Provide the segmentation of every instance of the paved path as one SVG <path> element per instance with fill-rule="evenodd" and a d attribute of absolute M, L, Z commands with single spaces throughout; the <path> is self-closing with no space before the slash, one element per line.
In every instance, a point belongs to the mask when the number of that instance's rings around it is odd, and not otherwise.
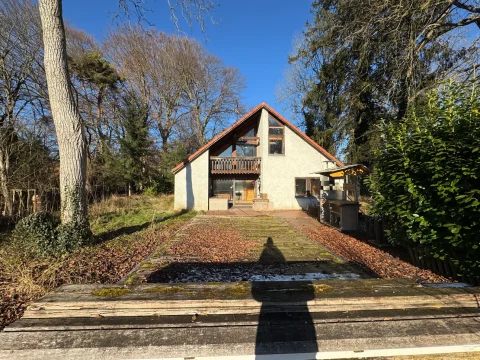
<path fill-rule="evenodd" d="M 198 215 L 172 239 L 139 265 L 137 270 L 124 280 L 124 283 L 161 282 L 190 282 L 263 280 L 284 280 L 347 279 L 368 277 L 360 268 L 343 260 L 288 224 L 281 216 L 306 216 L 301 211 L 295 212 L 280 212 L 274 216 L 263 214 L 263 216 L 250 216 Z M 193 252 L 186 256 L 172 253 L 171 249 L 182 242 L 189 242 L 199 230 L 205 233 L 206 229 L 211 229 L 211 237 L 203 239 L 205 247 L 217 246 L 215 237 L 222 236 L 220 229 L 227 229 L 235 234 L 236 247 L 251 246 L 253 241 L 255 245 L 245 254 L 234 260 L 212 262 Z"/>

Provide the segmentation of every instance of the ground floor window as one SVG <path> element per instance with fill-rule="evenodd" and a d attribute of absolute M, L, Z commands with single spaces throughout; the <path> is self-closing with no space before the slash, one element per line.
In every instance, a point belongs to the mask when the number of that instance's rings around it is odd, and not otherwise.
<path fill-rule="evenodd" d="M 311 183 L 310 189 L 311 195 L 319 197 L 320 195 L 320 185 L 321 187 L 320 179 L 318 178 L 311 178 L 310 181 L 310 185 Z"/>
<path fill-rule="evenodd" d="M 298 197 L 316 196 L 320 196 L 320 178 L 295 178 L 295 196 Z"/>
<path fill-rule="evenodd" d="M 296 178 L 295 181 L 295 196 L 299 197 L 302 196 L 307 196 L 307 189 L 306 178 Z"/>
<path fill-rule="evenodd" d="M 214 179 L 212 183 L 212 190 L 213 196 L 217 196 L 226 197 L 230 200 L 234 199 L 233 198 L 234 188 L 234 180 L 232 179 Z"/>

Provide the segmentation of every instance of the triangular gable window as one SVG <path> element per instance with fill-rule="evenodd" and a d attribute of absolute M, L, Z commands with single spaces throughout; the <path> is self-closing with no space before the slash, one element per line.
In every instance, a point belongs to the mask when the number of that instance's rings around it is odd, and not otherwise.
<path fill-rule="evenodd" d="M 271 115 L 269 115 L 269 126 L 276 127 L 283 127 L 283 125 Z"/>

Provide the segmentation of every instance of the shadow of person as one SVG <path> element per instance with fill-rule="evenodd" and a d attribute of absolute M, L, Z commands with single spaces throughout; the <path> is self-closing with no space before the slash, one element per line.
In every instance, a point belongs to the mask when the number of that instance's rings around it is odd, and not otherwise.
<path fill-rule="evenodd" d="M 314 289 L 312 283 L 308 281 L 266 281 L 266 278 L 256 277 L 252 284 L 252 295 L 254 299 L 262 303 L 261 310 L 259 314 L 255 348 L 255 355 L 280 354 L 311 353 L 313 359 L 318 351 L 314 324 L 306 303 L 314 298 Z M 261 264 L 276 263 L 287 263 L 283 254 L 269 236 L 258 261 Z"/>

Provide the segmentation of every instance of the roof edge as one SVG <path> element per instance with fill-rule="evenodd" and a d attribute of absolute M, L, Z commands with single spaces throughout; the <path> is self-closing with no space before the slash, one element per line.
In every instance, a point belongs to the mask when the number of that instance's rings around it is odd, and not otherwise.
<path fill-rule="evenodd" d="M 326 157 L 330 160 L 334 162 L 339 166 L 344 166 L 344 164 L 315 141 L 308 136 L 301 130 L 296 126 L 277 112 L 266 103 L 262 103 L 265 109 L 274 115 L 287 125 L 288 127 L 312 146 L 322 153 Z"/>
<path fill-rule="evenodd" d="M 227 134 L 240 125 L 258 111 L 264 109 L 271 113 L 275 116 L 293 131 L 330 160 L 334 162 L 339 166 L 345 166 L 342 162 L 336 158 L 325 149 L 309 137 L 302 131 L 263 101 L 229 127 L 223 131 L 191 155 L 184 161 L 175 166 L 171 171 L 175 174 L 188 164 L 197 158 Z"/>

